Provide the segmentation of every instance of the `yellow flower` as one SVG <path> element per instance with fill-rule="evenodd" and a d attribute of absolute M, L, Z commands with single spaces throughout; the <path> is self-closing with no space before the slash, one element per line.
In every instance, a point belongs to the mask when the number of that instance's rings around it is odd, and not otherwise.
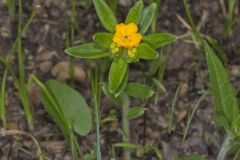
<path fill-rule="evenodd" d="M 117 24 L 115 30 L 116 28 L 116 32 L 113 37 L 113 42 L 119 47 L 130 48 L 134 47 L 138 47 L 140 42 L 141 41 L 143 36 L 139 33 L 137 33 L 138 29 L 137 25 L 133 23 L 126 24 L 120 23 L 122 24 Z"/>

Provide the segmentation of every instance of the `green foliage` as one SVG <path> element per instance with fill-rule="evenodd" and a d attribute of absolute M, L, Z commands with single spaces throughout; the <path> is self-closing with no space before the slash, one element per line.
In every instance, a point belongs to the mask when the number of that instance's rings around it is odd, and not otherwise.
<path fill-rule="evenodd" d="M 143 115 L 145 111 L 145 108 L 141 107 L 131 107 L 128 112 L 127 117 L 129 120 L 135 119 Z"/>
<path fill-rule="evenodd" d="M 227 6 L 228 6 L 227 20 L 228 19 L 230 21 L 232 21 L 234 17 L 234 7 L 236 3 L 236 0 L 228 0 Z"/>
<path fill-rule="evenodd" d="M 228 60 L 227 54 L 225 52 L 223 48 L 219 45 L 217 43 L 214 39 L 210 38 L 208 40 L 209 44 L 214 50 L 215 52 L 216 50 L 216 53 L 221 60 L 224 64 L 227 64 Z"/>
<path fill-rule="evenodd" d="M 102 86 L 103 93 L 111 100 L 118 105 L 120 105 L 121 106 L 123 102 L 122 103 L 122 99 L 118 96 L 117 97 L 112 93 L 109 91 L 108 86 L 105 82 Z"/>
<path fill-rule="evenodd" d="M 100 46 L 105 48 L 109 48 L 112 42 L 113 34 L 109 33 L 96 33 L 93 38 L 94 43 L 95 43 Z"/>
<path fill-rule="evenodd" d="M 67 142 L 71 147 L 72 155 L 73 155 L 73 159 L 76 160 L 78 159 L 78 155 L 76 153 L 77 148 L 76 144 L 74 140 L 75 140 L 74 136 L 73 131 L 69 125 L 71 123 L 68 123 L 63 114 L 58 104 L 57 103 L 55 98 L 47 87 L 34 76 L 31 78 L 39 85 L 43 92 L 43 100 L 42 98 L 43 105 L 45 109 L 53 119 L 56 123 L 60 129 Z"/>
<path fill-rule="evenodd" d="M 155 153 L 158 158 L 158 160 L 164 160 L 160 149 L 156 147 L 153 147 L 153 149 Z"/>
<path fill-rule="evenodd" d="M 78 152 L 77 150 L 78 146 L 76 142 L 76 138 L 74 132 L 78 133 L 80 135 L 86 135 L 90 130 L 92 126 L 92 119 L 90 110 L 82 96 L 74 90 L 65 84 L 59 82 L 54 80 L 49 80 L 45 85 L 38 80 L 34 75 L 33 80 L 40 86 L 43 92 L 44 96 L 42 101 L 45 109 L 50 115 L 56 123 L 62 132 L 66 140 L 71 147 L 71 150 L 73 155 L 73 159 L 76 160 L 78 159 Z"/>
<path fill-rule="evenodd" d="M 128 82 L 128 68 L 127 71 L 121 83 L 118 87 L 113 93 L 115 96 L 116 97 L 120 95 L 124 90 Z"/>
<path fill-rule="evenodd" d="M 154 3 L 152 3 L 152 4 L 144 9 L 139 23 L 140 25 L 140 33 L 144 34 L 145 33 L 146 33 L 152 22 L 154 17 L 156 8 L 156 4 Z"/>
<path fill-rule="evenodd" d="M 234 15 L 234 9 L 237 3 L 236 4 L 236 0 L 228 0 L 227 3 L 227 10 L 226 21 L 225 28 L 223 34 L 223 36 L 224 38 L 230 35 L 231 35 L 231 31 L 233 27 L 236 22 L 236 19 Z"/>
<path fill-rule="evenodd" d="M 49 80 L 46 84 L 47 87 L 51 93 L 55 98 L 55 100 L 67 121 L 73 130 L 80 135 L 84 136 L 85 135 L 90 131 L 92 126 L 92 122 L 91 113 L 87 104 L 84 98 L 77 92 L 68 86 L 64 84 L 57 81 L 51 80 Z"/>
<path fill-rule="evenodd" d="M 4 71 L 1 84 L 0 91 L 0 117 L 3 123 L 3 127 L 6 128 L 7 123 L 6 119 L 6 115 L 5 102 L 6 85 L 8 70 L 7 72 L 7 67 Z"/>
<path fill-rule="evenodd" d="M 7 0 L 8 14 L 12 17 L 16 16 L 15 15 L 15 13 L 16 7 L 15 0 Z"/>
<path fill-rule="evenodd" d="M 154 92 L 153 91 L 148 85 L 136 83 L 128 83 L 126 87 L 125 91 L 129 96 L 133 96 L 134 97 L 143 99 L 150 98 L 153 94 Z"/>
<path fill-rule="evenodd" d="M 90 44 L 86 44 L 82 45 L 69 48 L 65 50 L 65 54 L 66 53 L 72 56 L 79 58 L 99 58 L 104 57 L 109 55 L 109 53 L 108 49 L 103 48 L 93 43 L 88 43 Z"/>
<path fill-rule="evenodd" d="M 154 4 L 155 2 L 157 6 L 156 7 L 155 13 L 151 26 L 151 30 L 154 34 L 157 30 L 157 21 L 159 13 L 161 0 L 151 0 Z"/>
<path fill-rule="evenodd" d="M 138 24 L 139 20 L 140 20 L 143 8 L 143 4 L 142 0 L 139 0 L 130 10 L 125 21 L 125 23 L 129 23 L 134 22 L 132 23 Z"/>
<path fill-rule="evenodd" d="M 105 28 L 107 30 L 110 32 L 114 32 L 115 30 L 115 25 L 117 24 L 117 20 L 112 10 L 111 9 L 104 0 L 93 0 L 93 3 L 96 10 L 98 16 L 102 24 Z"/>
<path fill-rule="evenodd" d="M 108 88 L 110 92 L 115 93 L 117 93 L 118 88 L 120 87 L 124 79 L 124 78 L 126 75 L 128 69 L 128 65 L 122 57 L 120 57 L 118 58 L 112 62 L 109 73 L 109 84 Z"/>
<path fill-rule="evenodd" d="M 88 154 L 84 155 L 84 156 L 83 160 L 96 160 L 96 158 L 95 154 Z"/>
<path fill-rule="evenodd" d="M 33 129 L 33 120 L 32 111 L 30 105 L 29 95 L 28 91 L 26 87 L 27 87 L 25 83 L 20 79 L 21 80 L 17 80 L 16 84 L 19 94 L 23 107 L 26 117 L 28 125 L 30 129 Z"/>
<path fill-rule="evenodd" d="M 214 118 L 215 122 L 220 126 L 224 128 L 226 133 L 224 141 L 217 158 L 217 160 L 224 160 L 226 159 L 240 147 L 239 132 L 240 125 L 239 127 L 240 114 L 238 106 L 238 101 L 236 97 L 236 95 L 230 82 L 229 82 L 227 73 L 224 67 L 221 62 L 207 43 L 204 43 L 204 46 L 206 54 L 211 85 L 212 91 L 213 100 L 215 107 L 216 112 L 216 116 Z"/>
<path fill-rule="evenodd" d="M 240 138 L 240 114 L 238 114 L 237 118 L 235 118 L 231 126 L 233 132 L 235 136 Z"/>
<path fill-rule="evenodd" d="M 152 79 L 154 85 L 155 85 L 158 90 L 158 91 L 165 92 L 167 91 L 165 87 L 160 81 L 155 78 Z"/>
<path fill-rule="evenodd" d="M 118 8 L 118 0 L 106 0 L 112 10 L 115 15 L 116 15 Z"/>
<path fill-rule="evenodd" d="M 138 48 L 138 52 L 137 50 L 138 54 L 138 57 L 142 59 L 156 59 L 158 56 L 158 52 L 156 51 L 147 44 L 145 43 L 141 43 L 139 47 Z"/>
<path fill-rule="evenodd" d="M 239 112 L 238 104 L 236 96 L 231 84 L 230 83 L 228 79 L 228 76 L 225 70 L 225 69 L 213 51 L 208 45 L 209 44 L 205 43 L 205 51 L 207 59 L 209 72 L 210 79 L 211 83 L 213 100 L 217 114 L 218 115 L 223 116 L 228 122 L 230 124 L 232 123 L 234 119 L 238 116 Z"/>
<path fill-rule="evenodd" d="M 143 42 L 145 42 L 151 46 L 151 47 L 155 49 L 163 46 L 169 44 L 173 43 L 177 38 L 177 37 L 171 34 L 165 33 L 153 33 L 155 34 L 150 34 L 143 37 Z"/>
<path fill-rule="evenodd" d="M 175 95 L 174 95 L 172 103 L 171 108 L 169 108 L 168 113 L 168 133 L 171 133 L 172 132 L 173 122 L 173 118 L 176 105 L 177 99 L 178 101 L 178 97 L 181 87 L 181 85 L 179 85 L 176 90 Z"/>
<path fill-rule="evenodd" d="M 209 93 L 209 91 L 205 91 L 198 100 L 191 113 L 189 114 L 188 115 L 186 127 L 185 126 L 183 137 L 182 144 L 184 144 L 188 133 L 188 130 L 192 121 L 193 117 L 195 114 L 200 104 L 206 97 Z"/>

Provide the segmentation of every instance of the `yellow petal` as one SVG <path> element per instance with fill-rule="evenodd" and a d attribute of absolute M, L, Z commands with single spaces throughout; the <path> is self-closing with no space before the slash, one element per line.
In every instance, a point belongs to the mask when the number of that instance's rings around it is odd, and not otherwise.
<path fill-rule="evenodd" d="M 138 30 L 138 28 L 136 24 L 134 23 L 130 23 L 126 25 L 126 34 L 129 36 L 132 34 L 136 33 Z"/>
<path fill-rule="evenodd" d="M 133 47 L 134 46 L 138 46 L 140 42 L 142 39 L 142 35 L 139 33 L 136 33 L 132 34 L 129 38 L 132 42 Z"/>
<path fill-rule="evenodd" d="M 119 24 L 117 24 L 115 30 L 116 28 L 116 33 L 120 34 L 124 36 L 126 35 L 126 29 L 127 29 L 125 24 L 121 23 Z"/>

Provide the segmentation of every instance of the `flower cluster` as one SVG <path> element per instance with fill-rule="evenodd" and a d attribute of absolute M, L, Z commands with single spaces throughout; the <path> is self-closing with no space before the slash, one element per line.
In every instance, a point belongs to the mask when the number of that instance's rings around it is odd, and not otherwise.
<path fill-rule="evenodd" d="M 115 33 L 112 40 L 113 41 L 110 47 L 111 52 L 114 56 L 118 56 L 119 55 L 120 47 L 127 49 L 128 57 L 131 59 L 136 57 L 137 49 L 137 48 L 143 37 L 140 33 L 136 33 L 138 32 L 138 26 L 134 23 L 125 24 L 123 23 L 119 23 L 121 24 L 117 24 L 115 28 L 116 32 Z"/>

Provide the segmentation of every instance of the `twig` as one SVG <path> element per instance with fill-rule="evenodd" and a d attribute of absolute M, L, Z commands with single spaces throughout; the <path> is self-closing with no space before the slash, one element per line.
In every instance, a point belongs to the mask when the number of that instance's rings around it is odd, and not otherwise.
<path fill-rule="evenodd" d="M 183 27 L 184 25 L 187 29 L 192 30 L 191 26 L 178 14 L 176 14 L 176 15 L 178 19 L 183 25 Z"/>
<path fill-rule="evenodd" d="M 203 12 L 203 14 L 200 21 L 197 26 L 198 31 L 200 31 L 201 28 L 205 25 L 207 17 L 208 17 L 208 13 L 205 9 Z"/>
<path fill-rule="evenodd" d="M 228 17 L 227 16 L 226 6 L 224 2 L 224 0 L 219 0 L 219 1 L 222 11 L 224 18 Z"/>
<path fill-rule="evenodd" d="M 39 156 L 39 160 L 43 160 L 42 153 L 42 151 L 40 145 L 36 139 L 33 135 L 24 131 L 18 130 L 6 130 L 2 128 L 0 130 L 0 136 L 9 136 L 20 135 L 28 137 L 30 137 L 34 143 L 37 149 L 37 156 Z"/>

